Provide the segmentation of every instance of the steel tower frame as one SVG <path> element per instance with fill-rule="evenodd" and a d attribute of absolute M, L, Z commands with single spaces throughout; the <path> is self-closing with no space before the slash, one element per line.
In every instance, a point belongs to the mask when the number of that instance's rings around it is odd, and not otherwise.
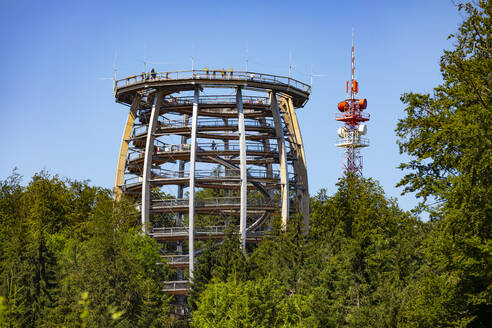
<path fill-rule="evenodd" d="M 335 115 L 335 119 L 345 123 L 345 126 L 340 130 L 338 134 L 341 139 L 336 142 L 335 146 L 344 148 L 345 150 L 342 168 L 342 174 L 349 172 L 357 175 L 362 176 L 363 162 L 360 152 L 360 148 L 369 147 L 369 140 L 360 136 L 365 134 L 367 130 L 364 124 L 363 131 L 359 131 L 360 124 L 369 120 L 371 115 L 361 112 L 367 108 L 367 99 L 357 99 L 358 89 L 358 83 L 355 79 L 355 57 L 353 33 L 352 31 L 351 66 L 351 80 L 346 82 L 346 92 L 349 98 L 339 103 L 337 108 L 343 113 Z"/>

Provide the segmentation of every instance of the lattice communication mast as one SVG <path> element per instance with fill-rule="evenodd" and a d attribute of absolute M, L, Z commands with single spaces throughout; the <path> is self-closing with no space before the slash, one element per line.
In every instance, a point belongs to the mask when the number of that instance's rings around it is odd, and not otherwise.
<path fill-rule="evenodd" d="M 335 114 L 335 120 L 344 122 L 344 126 L 339 128 L 337 132 L 340 139 L 336 142 L 335 146 L 345 148 L 345 154 L 342 169 L 343 173 L 350 172 L 362 176 L 363 161 L 360 152 L 360 148 L 369 146 L 369 140 L 361 137 L 367 133 L 367 126 L 363 122 L 369 121 L 370 115 L 362 112 L 367 108 L 367 99 L 364 98 L 360 99 L 357 98 L 359 83 L 354 79 L 355 65 L 354 46 L 352 37 L 351 64 L 351 80 L 346 82 L 346 90 L 348 98 L 343 101 L 338 103 L 338 109 L 341 113 Z"/>

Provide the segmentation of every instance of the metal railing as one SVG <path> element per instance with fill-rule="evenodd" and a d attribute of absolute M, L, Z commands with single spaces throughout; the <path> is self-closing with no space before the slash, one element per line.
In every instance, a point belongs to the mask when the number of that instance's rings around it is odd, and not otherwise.
<path fill-rule="evenodd" d="M 220 144 L 212 142 L 212 143 L 197 143 L 199 153 L 201 151 L 240 151 L 240 144 L 236 143 L 223 144 L 223 143 Z M 246 142 L 246 151 L 267 152 L 277 152 L 277 144 L 270 144 L 268 150 L 261 144 L 253 142 Z"/>
<path fill-rule="evenodd" d="M 237 127 L 238 125 L 238 118 L 229 118 L 227 125 L 226 125 L 222 119 L 208 118 L 200 118 L 197 122 L 197 127 L 229 127 L 227 126 Z M 162 128 L 173 128 L 192 127 L 191 120 L 168 120 L 160 119 L 159 122 Z M 273 119 L 267 119 L 264 123 L 257 120 L 253 120 L 245 119 L 245 127 L 259 127 L 270 128 L 274 126 Z"/>
<path fill-rule="evenodd" d="M 162 255 L 161 258 L 166 261 L 170 265 L 179 265 L 188 264 L 189 262 L 189 256 L 187 253 L 186 255 L 182 254 L 183 255 Z"/>
<path fill-rule="evenodd" d="M 227 104 L 236 105 L 236 96 L 226 95 L 201 95 L 199 98 L 199 104 Z M 194 96 L 185 96 L 179 97 L 169 96 L 164 98 L 164 101 L 169 105 L 188 105 L 193 104 Z M 250 104 L 269 105 L 270 101 L 268 97 L 258 96 L 242 96 L 243 104 Z"/>
<path fill-rule="evenodd" d="M 188 281 L 165 281 L 163 284 L 163 292 L 180 292 L 187 291 L 188 289 Z"/>
<path fill-rule="evenodd" d="M 228 145 L 221 143 L 221 144 L 213 142 L 211 143 L 197 143 L 197 152 L 214 151 L 220 152 L 229 151 L 240 151 L 240 145 L 235 143 L 229 143 Z M 161 146 L 154 145 L 156 154 L 163 153 L 188 152 L 191 151 L 191 144 L 164 144 Z M 261 144 L 252 142 L 250 143 L 246 143 L 246 151 L 255 152 L 277 152 L 277 144 L 270 144 L 268 150 Z"/>
<path fill-rule="evenodd" d="M 187 235 L 189 230 L 188 227 L 162 227 L 160 228 L 153 228 L 151 232 L 153 234 L 158 234 L 179 235 Z M 204 227 L 195 227 L 195 234 L 223 234 L 229 226 L 208 226 Z"/>
<path fill-rule="evenodd" d="M 150 235 L 154 237 L 177 236 L 187 236 L 189 231 L 188 227 L 160 227 L 158 228 L 152 228 L 150 234 Z M 207 226 L 203 227 L 195 227 L 194 231 L 195 235 L 224 235 L 227 230 L 232 228 L 229 226 Z M 271 232 L 268 227 L 261 226 L 253 231 L 248 231 L 248 236 L 262 236 Z M 177 257 L 182 260 L 189 255 L 167 255 Z M 230 231 L 234 234 L 238 234 L 240 231 L 234 230 Z M 167 257 L 164 254 L 163 257 Z"/>
<path fill-rule="evenodd" d="M 165 144 L 161 146 L 154 146 L 155 150 L 155 154 L 163 153 L 167 153 L 172 152 L 170 153 L 179 152 L 187 152 L 191 151 L 191 144 Z"/>
<path fill-rule="evenodd" d="M 143 158 L 144 154 L 144 151 L 139 149 L 129 149 L 128 155 L 127 158 L 128 161 L 137 160 L 135 159 Z"/>
<path fill-rule="evenodd" d="M 229 169 L 224 171 L 210 170 L 195 170 L 195 178 L 200 179 L 207 179 L 236 178 L 240 178 L 240 169 L 235 170 Z M 168 179 L 185 178 L 189 178 L 189 171 L 175 171 L 173 170 L 159 169 L 154 168 L 151 170 L 153 174 L 153 179 Z M 272 170 L 270 173 L 265 170 L 255 169 L 247 169 L 248 177 L 255 178 L 263 179 L 267 178 L 278 179 L 280 176 L 280 170 Z"/>
<path fill-rule="evenodd" d="M 281 85 L 292 87 L 303 91 L 307 93 L 311 92 L 311 86 L 307 84 L 294 79 L 290 77 L 280 76 L 269 74 L 254 72 L 215 70 L 186 70 L 184 71 L 161 72 L 151 73 L 145 72 L 141 74 L 131 76 L 115 81 L 115 89 L 149 81 L 162 80 L 188 80 L 190 79 L 229 80 L 248 81 Z"/>
<path fill-rule="evenodd" d="M 215 170 L 195 170 L 195 179 L 202 179 L 240 179 L 240 170 L 230 170 L 230 169 L 223 172 L 219 172 Z M 152 168 L 151 171 L 153 180 L 166 179 L 189 179 L 189 171 L 177 171 Z M 259 179 L 280 179 L 280 170 L 272 170 L 270 173 L 265 170 L 255 170 L 247 169 L 248 178 Z M 141 177 L 134 176 L 124 180 L 123 185 L 130 185 L 140 183 L 142 182 Z M 293 173 L 288 173 L 290 183 L 296 182 L 297 176 Z"/>
<path fill-rule="evenodd" d="M 198 128 L 203 127 L 217 127 L 221 128 L 230 127 L 238 127 L 238 119 L 235 118 L 229 119 L 227 126 L 222 119 L 207 119 L 203 118 L 198 120 L 197 125 Z M 172 128 L 192 128 L 191 120 L 186 121 L 184 120 L 167 120 L 159 119 L 159 125 L 157 128 L 157 132 L 159 129 Z M 272 119 L 267 119 L 266 122 L 262 122 L 255 120 L 251 120 L 245 119 L 245 128 L 274 128 L 274 123 Z M 141 126 L 137 126 L 134 128 L 132 138 L 138 137 L 142 137 L 146 135 L 148 131 L 148 125 L 143 125 Z"/>
<path fill-rule="evenodd" d="M 239 206 L 241 203 L 241 197 L 220 197 L 218 198 L 213 198 L 195 199 L 195 207 L 210 207 L 235 206 Z M 160 199 L 152 200 L 152 205 L 154 206 L 166 208 L 180 208 L 189 206 L 189 198 L 183 198 L 181 199 Z M 273 200 L 261 199 L 256 199 L 249 198 L 247 201 L 247 206 L 271 207 L 277 205 L 277 201 Z"/>

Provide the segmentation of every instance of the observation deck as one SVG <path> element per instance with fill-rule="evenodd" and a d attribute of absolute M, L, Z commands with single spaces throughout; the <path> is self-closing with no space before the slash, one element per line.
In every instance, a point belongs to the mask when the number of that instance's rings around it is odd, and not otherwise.
<path fill-rule="evenodd" d="M 236 165 L 240 164 L 239 156 L 241 150 L 241 146 L 237 144 L 229 144 L 229 145 L 208 143 L 198 143 L 196 153 L 203 162 L 213 163 L 217 162 L 216 158 L 220 158 L 224 156 L 229 156 L 232 158 L 227 161 L 232 165 Z M 189 161 L 191 154 L 191 144 L 180 144 L 176 145 L 164 144 L 161 146 L 155 146 L 155 150 L 153 154 L 152 163 L 154 164 L 161 165 L 167 162 L 174 162 L 178 160 L 182 160 Z M 279 154 L 274 144 L 267 148 L 262 145 L 254 143 L 246 143 L 245 148 L 246 148 L 247 164 L 255 165 L 279 163 Z M 142 152 L 135 152 L 128 158 L 128 168 L 131 172 L 141 167 L 144 163 L 145 154 Z"/>
<path fill-rule="evenodd" d="M 226 125 L 223 119 L 213 118 L 201 118 L 197 123 L 197 137 L 218 140 L 237 140 L 238 121 L 235 117 L 228 120 Z M 274 122 L 270 117 L 261 121 L 255 120 L 245 120 L 245 130 L 248 132 L 253 131 L 258 134 L 248 134 L 245 140 L 264 140 L 275 136 Z M 174 134 L 189 137 L 191 134 L 192 125 L 190 120 L 179 121 L 175 120 L 159 120 L 156 129 L 155 136 L 158 137 L 170 134 Z M 135 147 L 141 148 L 145 147 L 145 143 L 147 135 L 147 126 L 143 125 L 135 130 L 135 134 L 132 140 Z"/>
<path fill-rule="evenodd" d="M 186 295 L 188 292 L 188 286 L 189 282 L 187 281 L 165 281 L 164 284 L 162 291 L 165 293 L 173 295 Z"/>
<path fill-rule="evenodd" d="M 215 187 L 219 184 L 224 188 L 235 189 L 239 188 L 240 178 L 240 171 L 236 169 L 221 173 L 215 170 L 199 170 L 195 172 L 196 186 L 204 188 L 211 188 Z M 189 171 L 178 171 L 159 169 L 151 169 L 152 174 L 150 182 L 152 186 L 177 185 L 188 185 L 190 175 Z M 253 182 L 278 185 L 280 182 L 280 171 L 278 170 L 268 172 L 263 170 L 248 170 L 248 189 L 254 190 L 258 189 L 252 185 Z M 121 187 L 124 193 L 141 192 L 142 183 L 136 176 L 125 180 Z M 289 174 L 289 180 L 292 185 L 296 185 L 297 179 L 294 173 Z"/>
<path fill-rule="evenodd" d="M 157 88 L 173 92 L 187 90 L 193 90 L 197 84 L 204 85 L 211 87 L 228 87 L 240 85 L 246 89 L 255 90 L 272 90 L 291 96 L 296 107 L 303 107 L 307 101 L 311 90 L 311 86 L 296 80 L 289 77 L 268 74 L 255 72 L 235 71 L 213 70 L 185 70 L 181 71 L 146 73 L 139 74 L 115 81 L 115 96 L 118 102 L 131 104 L 131 98 L 127 96 L 136 91 L 142 91 L 152 88 Z"/>
<path fill-rule="evenodd" d="M 219 214 L 224 211 L 239 210 L 241 199 L 238 197 L 224 197 L 220 198 L 209 198 L 196 200 L 194 205 L 195 207 L 196 213 L 211 214 Z M 164 199 L 152 200 L 150 209 L 151 213 L 187 213 L 190 204 L 188 198 L 182 199 Z M 259 199 L 254 200 L 252 199 L 248 199 L 247 207 L 248 213 L 262 213 L 265 211 L 273 211 L 279 206 L 271 200 L 267 201 Z"/>
<path fill-rule="evenodd" d="M 228 118 L 232 119 L 237 118 L 237 112 L 236 108 L 237 102 L 234 96 L 228 95 L 202 95 L 199 100 L 198 116 L 207 118 Z M 193 97 L 187 96 L 169 96 L 164 98 L 159 110 L 160 115 L 167 113 L 192 116 L 193 107 Z M 261 96 L 245 96 L 242 100 L 245 118 L 258 118 L 271 116 L 269 109 L 271 105 L 269 97 Z M 150 109 L 153 104 L 147 101 L 142 103 L 142 107 L 148 110 L 143 113 L 142 117 L 148 120 L 150 117 Z"/>
<path fill-rule="evenodd" d="M 164 228 L 155 228 L 148 234 L 158 241 L 171 241 L 184 240 L 188 239 L 189 235 L 189 227 L 166 227 Z M 223 226 L 209 226 L 205 227 L 195 227 L 194 232 L 195 238 L 199 240 L 204 240 L 208 239 L 212 237 L 218 239 L 222 239 L 226 235 L 226 231 L 231 227 Z M 262 239 L 265 234 L 263 231 L 252 231 L 247 233 L 246 242 L 257 242 Z M 185 265 L 185 262 L 180 264 Z M 174 254 L 173 256 L 175 259 L 176 257 Z M 184 255 L 179 255 L 182 257 Z"/>

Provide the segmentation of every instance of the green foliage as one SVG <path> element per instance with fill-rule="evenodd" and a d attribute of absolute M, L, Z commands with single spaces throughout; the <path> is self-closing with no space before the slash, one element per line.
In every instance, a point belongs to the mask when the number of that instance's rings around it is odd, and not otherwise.
<path fill-rule="evenodd" d="M 193 325 L 197 327 L 215 326 L 220 327 L 309 327 L 370 326 L 379 327 L 396 326 L 401 305 L 400 297 L 412 274 L 420 264 L 420 256 L 417 250 L 425 232 L 424 226 L 415 218 L 399 210 L 394 201 L 387 199 L 379 186 L 373 181 L 350 176 L 340 181 L 338 192 L 330 198 L 323 192 L 312 199 L 311 227 L 309 236 L 303 235 L 301 217 L 290 220 L 286 231 L 280 231 L 280 224 L 274 224 L 277 228 L 272 235 L 264 240 L 246 261 L 246 269 L 241 271 L 241 275 L 226 276 L 210 274 L 209 284 L 196 296 L 197 309 L 193 314 Z M 218 251 L 208 258 L 217 258 Z M 218 266 L 224 270 L 228 267 Z"/>
<path fill-rule="evenodd" d="M 167 277 L 167 267 L 155 264 L 160 260 L 159 247 L 153 239 L 141 234 L 132 204 L 125 201 L 114 203 L 108 190 L 88 186 L 87 182 L 65 181 L 56 176 L 52 177 L 44 172 L 36 175 L 26 187 L 20 186 L 20 177 L 15 174 L 0 183 L 0 294 L 2 298 L 2 323 L 7 327 L 59 327 L 63 326 L 102 327 L 161 327 L 167 318 L 167 298 L 161 293 L 162 281 Z"/>
<path fill-rule="evenodd" d="M 425 263 L 406 293 L 404 314 L 401 319 L 405 326 L 437 326 L 480 327 L 487 326 L 492 320 L 492 248 L 490 219 L 492 215 L 492 136 L 490 128 L 492 124 L 492 104 L 491 89 L 492 53 L 491 20 L 492 6 L 489 1 L 479 1 L 458 6 L 467 16 L 456 34 L 451 36 L 455 42 L 455 48 L 445 52 L 441 59 L 441 70 L 444 82 L 436 88 L 433 95 L 405 94 L 401 100 L 407 105 L 406 116 L 398 123 L 397 132 L 401 152 L 410 155 L 411 161 L 401 164 L 402 169 L 410 171 L 399 184 L 405 187 L 405 192 L 416 192 L 418 196 L 423 198 L 423 208 L 427 208 L 435 222 L 423 249 Z M 434 206 L 428 204 L 429 199 L 436 201 Z"/>

